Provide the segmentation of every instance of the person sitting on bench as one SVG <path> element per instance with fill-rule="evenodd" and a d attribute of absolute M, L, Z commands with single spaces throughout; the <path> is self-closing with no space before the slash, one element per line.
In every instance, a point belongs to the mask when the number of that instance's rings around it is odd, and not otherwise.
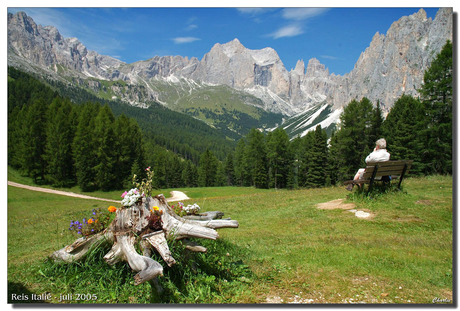
<path fill-rule="evenodd" d="M 389 161 L 390 159 L 390 153 L 387 152 L 386 147 L 386 140 L 382 138 L 376 141 L 376 146 L 373 152 L 372 152 L 366 157 L 365 161 L 366 163 L 377 162 L 382 162 Z M 354 177 L 354 180 L 359 180 L 363 178 L 365 168 L 360 168 Z M 353 183 L 348 185 L 346 189 L 350 191 L 352 191 L 354 185 Z M 362 186 L 359 183 L 358 186 Z"/>

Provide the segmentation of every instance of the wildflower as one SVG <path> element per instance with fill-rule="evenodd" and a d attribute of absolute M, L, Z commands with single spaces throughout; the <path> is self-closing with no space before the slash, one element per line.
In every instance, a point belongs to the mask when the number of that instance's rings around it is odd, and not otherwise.
<path fill-rule="evenodd" d="M 153 206 L 152 208 L 153 210 L 158 211 L 159 209 L 159 207 L 157 206 Z"/>
<path fill-rule="evenodd" d="M 110 212 L 114 212 L 118 209 L 114 206 L 109 206 L 108 211 Z"/>
<path fill-rule="evenodd" d="M 150 166 L 145 169 L 146 171 L 150 171 L 151 166 L 150 168 Z"/>
<path fill-rule="evenodd" d="M 91 218 L 88 220 L 88 224 L 92 224 L 94 221 L 95 220 Z"/>
<path fill-rule="evenodd" d="M 121 196 L 123 198 L 129 193 L 125 191 Z"/>

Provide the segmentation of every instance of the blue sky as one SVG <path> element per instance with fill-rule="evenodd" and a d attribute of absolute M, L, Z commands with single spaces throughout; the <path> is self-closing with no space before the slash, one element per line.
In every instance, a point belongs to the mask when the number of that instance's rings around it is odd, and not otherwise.
<path fill-rule="evenodd" d="M 202 58 L 212 47 L 216 43 L 225 43 L 237 37 L 245 47 L 250 49 L 273 48 L 277 51 L 287 70 L 294 68 L 297 60 L 302 59 L 306 62 L 313 57 L 319 59 L 331 72 L 342 75 L 352 70 L 362 51 L 367 48 L 376 32 L 386 34 L 392 23 L 400 18 L 417 12 L 421 7 L 401 8 L 336 8 L 332 7 L 320 8 L 232 8 L 105 8 L 54 8 L 48 7 L 20 8 L 8 7 L 8 12 L 24 11 L 39 24 L 55 26 L 64 37 L 76 37 L 89 49 L 105 55 L 109 55 L 128 63 L 151 58 L 155 56 L 174 55 Z M 434 19 L 438 8 L 424 8 L 428 16 Z"/>

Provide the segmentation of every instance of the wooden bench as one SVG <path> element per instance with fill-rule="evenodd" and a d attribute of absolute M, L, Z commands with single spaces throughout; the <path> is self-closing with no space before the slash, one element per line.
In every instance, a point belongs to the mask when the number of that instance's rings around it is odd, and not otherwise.
<path fill-rule="evenodd" d="M 399 190 L 404 177 L 408 172 L 412 164 L 413 160 L 401 160 L 399 161 L 394 161 L 378 162 L 368 163 L 365 169 L 362 179 L 346 181 L 344 184 L 346 185 L 351 184 L 369 184 L 368 193 L 372 190 L 372 186 L 375 181 L 388 182 L 399 179 L 398 188 Z"/>

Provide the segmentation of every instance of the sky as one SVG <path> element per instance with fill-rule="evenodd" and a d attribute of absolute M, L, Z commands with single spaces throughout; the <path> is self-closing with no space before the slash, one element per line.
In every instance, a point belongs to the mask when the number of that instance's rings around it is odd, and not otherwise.
<path fill-rule="evenodd" d="M 234 7 L 75 7 L 71 8 L 47 7 L 20 7 L 8 6 L 7 11 L 13 13 L 24 10 L 37 24 L 55 26 L 64 37 L 76 37 L 89 49 L 104 55 L 108 55 L 128 63 L 149 59 L 155 56 L 177 55 L 201 58 L 217 43 L 225 43 L 237 38 L 247 49 L 259 49 L 270 47 L 276 50 L 287 70 L 294 68 L 298 60 L 303 59 L 306 65 L 311 58 L 316 58 L 329 69 L 329 72 L 342 75 L 351 71 L 360 55 L 368 47 L 375 33 L 386 34 L 392 23 L 402 17 L 418 12 L 421 7 L 382 7 L 378 8 L 326 7 L 251 7 L 240 8 Z M 434 19 L 438 8 L 424 7 L 428 17 Z"/>

